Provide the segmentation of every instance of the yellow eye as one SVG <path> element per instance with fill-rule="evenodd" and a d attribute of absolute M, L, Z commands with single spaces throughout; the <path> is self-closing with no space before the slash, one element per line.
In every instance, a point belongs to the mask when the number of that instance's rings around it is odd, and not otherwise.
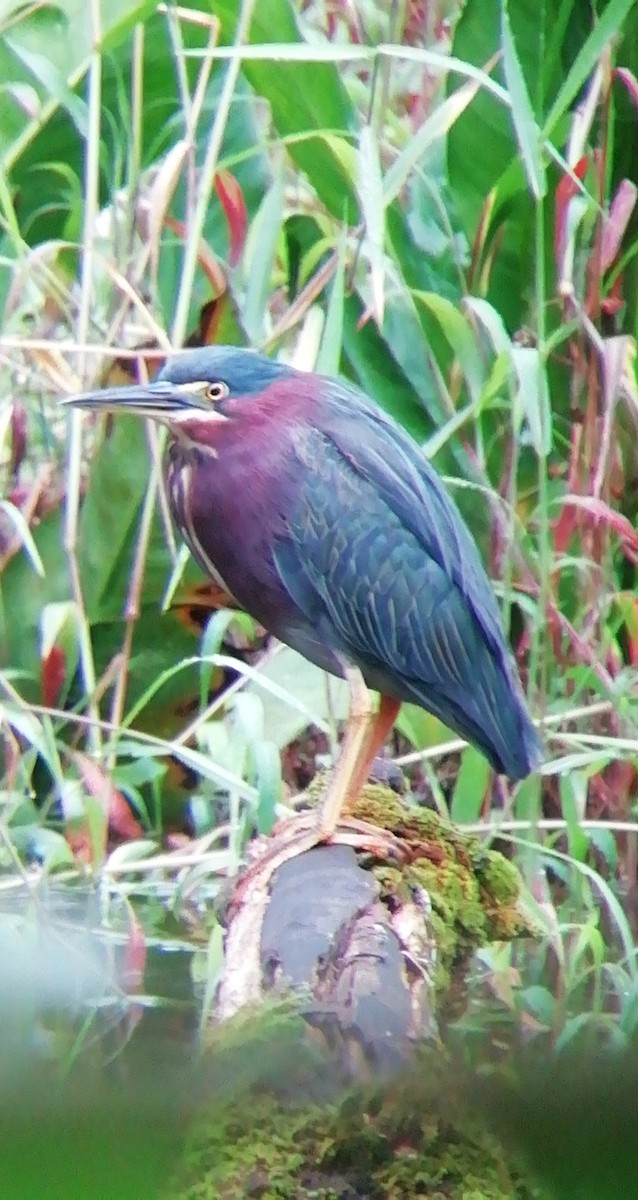
<path fill-rule="evenodd" d="M 204 393 L 206 400 L 213 404 L 217 403 L 229 395 L 229 388 L 222 380 L 209 383 L 206 387 Z"/>

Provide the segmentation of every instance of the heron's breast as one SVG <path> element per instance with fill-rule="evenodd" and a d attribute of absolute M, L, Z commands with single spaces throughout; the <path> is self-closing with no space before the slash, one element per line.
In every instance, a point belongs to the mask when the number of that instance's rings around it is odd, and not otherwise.
<path fill-rule="evenodd" d="M 196 481 L 194 473 L 198 466 L 189 456 L 169 453 L 166 466 L 166 481 L 170 505 L 174 520 L 194 557 L 202 569 L 218 587 L 226 599 L 228 606 L 237 606 L 237 601 L 230 586 L 224 577 L 217 561 L 217 556 L 211 549 L 210 524 L 215 518 L 212 512 L 204 530 L 201 525 L 201 519 L 193 508 L 196 495 Z"/>

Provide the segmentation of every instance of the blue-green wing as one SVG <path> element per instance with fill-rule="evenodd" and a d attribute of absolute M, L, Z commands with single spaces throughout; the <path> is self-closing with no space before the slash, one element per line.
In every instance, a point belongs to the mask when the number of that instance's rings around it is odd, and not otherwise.
<path fill-rule="evenodd" d="M 398 698 L 415 700 L 480 747 L 497 768 L 515 776 L 527 773 L 540 748 L 525 709 L 501 628 L 497 607 L 475 546 L 454 505 L 413 441 L 374 411 L 351 420 L 346 406 L 329 428 L 300 430 L 296 442 L 301 481 L 296 503 L 287 515 L 288 535 L 277 544 L 275 559 L 284 585 L 313 627 L 340 644 L 343 655 L 361 667 L 372 686 Z"/>

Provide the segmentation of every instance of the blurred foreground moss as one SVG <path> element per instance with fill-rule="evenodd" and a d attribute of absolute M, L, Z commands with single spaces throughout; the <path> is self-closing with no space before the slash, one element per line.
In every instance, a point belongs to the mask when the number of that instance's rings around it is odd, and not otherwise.
<path fill-rule="evenodd" d="M 464 1115 L 465 1103 L 451 1091 L 444 1058 L 428 1050 L 409 1074 L 383 1084 L 353 1089 L 331 1102 L 300 1105 L 260 1090 L 229 1106 L 211 1105 L 193 1126 L 180 1168 L 162 1197 L 166 1200 L 236 1200 L 254 1195 L 262 1200 L 402 1200 L 426 1195 L 431 1200 L 531 1200 L 541 1195 L 477 1119 Z"/>

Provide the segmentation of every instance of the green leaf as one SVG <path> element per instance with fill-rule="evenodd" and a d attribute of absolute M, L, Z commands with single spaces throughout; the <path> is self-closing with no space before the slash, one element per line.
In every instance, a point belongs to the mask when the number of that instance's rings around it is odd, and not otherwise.
<path fill-rule="evenodd" d="M 358 191 L 363 217 L 365 233 L 365 246 L 367 250 L 370 264 L 370 276 L 373 311 L 378 324 L 382 326 L 384 309 L 384 262 L 385 216 L 383 186 L 378 139 L 371 125 L 363 125 L 360 136 L 358 150 Z"/>
<path fill-rule="evenodd" d="M 215 920 L 210 933 L 206 955 L 204 994 L 202 1000 L 199 1024 L 200 1038 L 203 1042 L 207 1026 L 210 1020 L 224 966 L 224 931 L 222 925 Z"/>
<path fill-rule="evenodd" d="M 0 169 L 11 173 L 11 192 L 20 196 L 20 229 L 30 244 L 68 235 L 69 177 L 82 180 L 84 167 L 84 143 L 80 133 L 84 86 L 81 82 L 93 49 L 90 12 L 83 0 L 63 0 L 60 4 L 12 5 L 21 15 L 10 23 L 12 41 L 22 56 L 11 52 L 0 35 L 0 75 L 3 104 L 0 108 Z M 102 60 L 101 102 L 104 134 L 100 202 L 109 201 L 131 149 L 129 131 L 139 121 L 139 148 L 143 165 L 155 165 L 172 143 L 184 117 L 168 17 L 157 11 L 156 0 L 115 0 L 99 4 L 105 53 Z M 250 215 L 261 199 L 267 177 L 264 152 L 254 121 L 255 99 L 243 78 L 236 88 L 224 138 L 220 166 L 229 161 Z M 202 114 L 195 131 L 197 164 L 202 161 L 223 76 L 220 70 L 213 72 L 203 97 Z M 223 257 L 227 257 L 228 231 L 216 193 L 211 194 L 204 239 Z M 134 49 L 131 34 L 137 22 L 144 22 L 143 56 L 141 60 L 143 107 L 135 117 L 130 110 Z M 160 267 L 169 271 L 166 312 L 171 314 L 182 246 L 172 233 L 164 238 Z M 25 52 L 50 62 L 58 95 L 52 96 L 22 61 Z M 190 20 L 180 21 L 180 38 L 186 51 L 206 43 L 206 30 Z M 192 308 L 210 300 L 210 287 L 202 272 L 197 276 Z M 175 200 L 176 213 L 183 211 L 184 186 L 178 188 Z M 63 168 L 68 180 L 62 192 L 56 174 Z M 198 11 L 198 0 L 185 0 L 182 9 Z M 35 169 L 45 172 L 42 178 L 35 177 Z"/>
<path fill-rule="evenodd" d="M 517 403 L 520 415 L 526 418 L 533 447 L 539 457 L 547 457 L 551 450 L 553 442 L 552 421 L 552 412 L 545 366 L 537 348 L 516 346 L 511 349 L 518 384 Z"/>
<path fill-rule="evenodd" d="M 423 160 L 430 147 L 447 134 L 457 119 L 475 97 L 479 89 L 479 82 L 471 81 L 449 95 L 422 123 L 399 154 L 385 176 L 383 182 L 383 192 L 385 204 L 389 205 L 399 194 L 415 168 L 422 168 Z"/>
<path fill-rule="evenodd" d="M 264 718 L 264 697 L 244 689 L 234 696 L 230 705 L 233 723 L 241 738 L 247 744 L 263 740 Z"/>
<path fill-rule="evenodd" d="M 243 320 L 249 339 L 254 343 L 262 342 L 265 332 L 265 315 L 267 311 L 267 299 L 272 289 L 272 278 L 277 246 L 281 234 L 284 205 L 284 171 L 280 167 L 251 224 L 244 257 L 244 268 L 247 278 L 246 295 L 243 310 Z"/>
<path fill-rule="evenodd" d="M 448 742 L 454 736 L 448 728 L 436 717 L 416 704 L 404 703 L 401 707 L 395 723 L 397 730 L 417 749 L 429 749 Z"/>
<path fill-rule="evenodd" d="M 276 746 L 262 739 L 254 743 L 250 748 L 250 752 L 258 794 L 256 823 L 257 831 L 262 835 L 270 832 L 275 822 L 276 808 L 281 799 L 282 791 L 281 758 Z"/>
<path fill-rule="evenodd" d="M 515 796 L 514 814 L 516 818 L 534 823 L 538 820 L 542 812 L 541 781 L 538 775 L 533 775 L 522 781 L 517 790 Z"/>
<path fill-rule="evenodd" d="M 329 676 L 290 648 L 285 646 L 258 666 L 258 678 L 265 685 L 272 684 L 275 690 L 268 694 L 256 679 L 248 682 L 243 694 L 269 697 L 263 709 L 263 722 L 262 739 L 282 749 L 313 723 L 326 731 L 330 718 L 343 719 L 347 713 L 347 689 L 343 680 Z"/>
<path fill-rule="evenodd" d="M 243 63 L 243 72 L 256 92 L 269 102 L 273 124 L 280 137 L 285 138 L 288 153 L 299 168 L 305 172 L 321 200 L 336 219 L 355 224 L 359 218 L 354 185 L 354 158 L 347 142 L 357 126 L 357 116 L 337 67 L 332 62 L 286 61 L 280 58 L 277 62 L 248 60 Z M 288 0 L 269 0 L 268 4 L 255 4 L 250 29 L 250 43 L 301 43 L 293 4 Z M 221 23 L 222 41 L 227 44 L 233 41 L 237 19 L 237 0 L 216 0 L 215 12 Z"/>
<path fill-rule="evenodd" d="M 41 618 L 41 658 L 46 658 L 53 647 L 61 642 L 64 647 L 77 644 L 81 617 L 77 604 L 73 600 L 46 604 L 42 609 Z"/>
<path fill-rule="evenodd" d="M 470 324 L 456 306 L 448 300 L 434 293 L 414 292 L 415 299 L 427 307 L 435 317 L 450 346 L 466 380 L 471 397 L 476 400 L 481 393 L 484 377 L 484 371 L 474 332 Z"/>
<path fill-rule="evenodd" d="M 547 1028 L 551 1028 L 553 1024 L 556 1001 L 548 989 L 540 985 L 532 985 L 519 992 L 520 1000 L 524 1007 L 531 1011 L 535 1017 L 543 1023 Z"/>
<path fill-rule="evenodd" d="M 117 415 L 92 460 L 89 484 L 80 514 L 78 556 L 83 582 L 86 607 L 91 623 L 119 619 L 123 614 L 137 541 L 141 506 L 149 486 L 150 463 L 145 423 L 134 417 Z M 155 519 L 145 574 L 145 600 L 150 602 L 162 596 L 170 569 L 170 559 L 160 521 Z"/>
<path fill-rule="evenodd" d="M 422 401 L 403 364 L 392 353 L 398 351 L 388 327 L 401 329 L 406 345 L 406 354 L 414 353 L 414 375 L 420 369 L 421 394 L 426 393 L 431 406 L 435 407 L 436 395 L 432 382 L 432 375 L 428 368 L 428 360 L 419 356 L 418 349 L 423 337 L 412 301 L 409 310 L 405 303 L 389 301 L 386 307 L 384 328 L 385 336 L 381 335 L 371 321 L 360 327 L 361 306 L 357 296 L 346 296 L 344 307 L 344 351 L 352 371 L 360 386 L 402 424 L 416 439 L 422 440 L 429 428 L 428 415 L 430 405 Z M 415 347 L 415 333 L 419 339 Z"/>
<path fill-rule="evenodd" d="M 597 14 L 590 33 L 580 48 L 545 121 L 544 132 L 549 135 L 553 133 L 556 125 L 566 112 L 605 52 L 618 36 L 628 15 L 635 10 L 635 0 L 610 0 Z"/>
<path fill-rule="evenodd" d="M 104 871 L 107 876 L 110 868 L 115 868 L 129 864 L 133 864 L 138 860 L 146 858 L 157 853 L 158 847 L 156 842 L 147 838 L 137 840 L 133 842 L 126 842 L 116 847 L 108 856 L 104 864 Z"/>
<path fill-rule="evenodd" d="M 510 112 L 504 103 L 484 87 L 450 130 L 446 144 L 450 190 L 468 241 L 475 246 L 476 269 L 480 271 L 486 258 L 490 268 L 485 287 L 489 288 L 487 298 L 500 314 L 510 332 L 529 323 L 530 280 L 534 278 L 534 210 Z M 567 50 L 563 42 L 564 26 L 559 19 L 565 0 L 545 0 L 540 7 L 537 0 L 517 0 L 509 9 L 511 33 L 527 96 L 531 99 L 537 124 L 542 125 L 547 96 L 553 97 L 565 78 Z M 454 34 L 453 56 L 480 67 L 501 50 L 500 2 L 480 0 L 467 0 Z M 506 74 L 503 61 L 496 70 Z M 492 246 L 498 245 L 498 253 L 493 257 Z M 575 28 L 573 11 L 569 27 Z"/>
<path fill-rule="evenodd" d="M 562 814 L 567 824 L 569 851 L 570 856 L 577 862 L 585 861 L 589 850 L 589 841 L 586 831 L 582 830 L 580 823 L 586 811 L 587 781 L 587 773 L 574 770 L 570 775 L 562 774 L 559 779 L 559 785 Z"/>
<path fill-rule="evenodd" d="M 84 808 L 83 817 L 87 827 L 90 840 L 91 854 L 91 861 L 97 869 L 103 864 L 108 833 L 107 814 L 103 805 L 96 797 L 88 794 L 84 798 Z"/>
<path fill-rule="evenodd" d="M 202 637 L 200 650 L 202 658 L 200 669 L 200 708 L 203 710 L 208 702 L 211 681 L 213 670 L 212 658 L 220 650 L 226 634 L 231 624 L 236 623 L 249 638 L 254 634 L 254 622 L 247 614 L 228 609 L 223 609 L 216 612 L 209 618 Z"/>
<path fill-rule="evenodd" d="M 460 823 L 471 823 L 479 820 L 485 796 L 491 768 L 483 755 L 473 747 L 469 746 L 463 753 L 460 767 L 456 780 L 450 808 L 450 814 L 452 821 Z"/>
<path fill-rule="evenodd" d="M 0 663 L 27 672 L 32 678 L 32 682 L 22 682 L 22 694 L 36 701 L 41 699 L 39 680 L 40 672 L 41 613 L 48 603 L 67 601 L 70 595 L 67 557 L 64 550 L 61 514 L 59 509 L 45 516 L 31 533 L 44 568 L 44 576 L 35 573 L 27 553 L 15 554 L 0 575 Z"/>
<path fill-rule="evenodd" d="M 345 277 L 347 257 L 347 243 L 348 231 L 345 225 L 336 248 L 337 263 L 330 288 L 325 320 L 318 352 L 315 363 L 315 370 L 319 373 L 336 376 L 339 372 L 342 352 L 345 296 Z"/>
<path fill-rule="evenodd" d="M 505 353 L 511 358 L 511 341 L 501 315 L 493 306 L 483 299 L 468 295 L 464 300 L 464 305 L 476 318 L 488 336 L 496 354 L 500 355 Z"/>
<path fill-rule="evenodd" d="M 64 76 L 52 61 L 50 55 L 36 53 L 21 45 L 16 39 L 6 36 L 3 43 L 24 65 L 52 101 L 66 108 L 81 136 L 87 136 L 87 107 L 85 102 L 71 91 Z"/>
<path fill-rule="evenodd" d="M 52 871 L 57 868 L 76 866 L 71 849 L 64 837 L 57 831 L 37 825 L 28 826 L 24 825 L 11 828 L 11 839 L 17 850 L 22 856 L 36 856 L 42 863 L 45 870 Z"/>
<path fill-rule="evenodd" d="M 29 526 L 22 513 L 14 504 L 7 500 L 0 500 L 0 508 L 8 518 L 24 547 L 33 568 L 42 578 L 45 573 L 44 566 Z"/>
<path fill-rule="evenodd" d="M 534 115 L 521 65 L 518 58 L 510 23 L 507 0 L 501 0 L 501 32 L 505 75 L 510 97 L 512 115 L 517 138 L 532 193 L 537 200 L 543 197 L 546 191 L 546 178 L 541 149 L 541 136 Z"/>
<path fill-rule="evenodd" d="M 618 842 L 612 829 L 604 828 L 589 827 L 587 832 L 590 842 L 603 857 L 611 871 L 615 872 L 618 866 L 619 858 Z"/>
<path fill-rule="evenodd" d="M 5 93 L 5 100 L 0 111 L 0 169 L 12 171 L 30 143 L 49 123 L 61 105 L 82 128 L 86 109 L 83 100 L 71 92 L 88 67 L 94 41 L 90 12 L 83 0 L 57 0 L 56 4 L 24 5 L 17 0 L 5 6 L 4 21 L 11 34 L 0 36 L 0 73 Z M 99 4 L 102 41 L 114 50 L 139 22 L 149 16 L 156 8 L 155 0 L 109 0 L 109 4 Z M 16 103 L 16 89 L 20 86 L 30 86 L 36 102 L 30 106 Z M 47 158 L 63 160 L 64 155 L 56 152 L 55 144 L 49 137 Z"/>

